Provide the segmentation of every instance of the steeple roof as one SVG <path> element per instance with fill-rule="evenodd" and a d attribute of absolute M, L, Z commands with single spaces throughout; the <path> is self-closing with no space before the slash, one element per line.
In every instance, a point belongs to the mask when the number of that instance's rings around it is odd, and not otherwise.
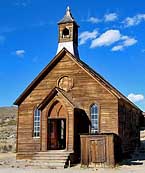
<path fill-rule="evenodd" d="M 76 23 L 71 13 L 70 7 L 68 6 L 66 10 L 66 14 L 64 16 L 58 23 L 58 24 L 69 23 L 75 22 Z"/>

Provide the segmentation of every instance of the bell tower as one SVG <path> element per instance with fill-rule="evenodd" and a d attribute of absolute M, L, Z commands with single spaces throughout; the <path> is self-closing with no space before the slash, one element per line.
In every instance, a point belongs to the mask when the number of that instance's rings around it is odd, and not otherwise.
<path fill-rule="evenodd" d="M 64 48 L 65 48 L 76 57 L 79 58 L 78 47 L 78 27 L 79 27 L 75 21 L 72 15 L 69 7 L 67 7 L 65 16 L 58 22 L 58 46 L 57 53 L 63 49 Z"/>

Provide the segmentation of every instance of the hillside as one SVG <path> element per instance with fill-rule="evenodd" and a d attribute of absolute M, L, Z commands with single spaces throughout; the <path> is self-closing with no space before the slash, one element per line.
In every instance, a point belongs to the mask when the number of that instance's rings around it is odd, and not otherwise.
<path fill-rule="evenodd" d="M 2 152 L 15 151 L 16 135 L 16 122 L 17 112 L 17 108 L 15 107 L 0 107 L 0 152 Z"/>

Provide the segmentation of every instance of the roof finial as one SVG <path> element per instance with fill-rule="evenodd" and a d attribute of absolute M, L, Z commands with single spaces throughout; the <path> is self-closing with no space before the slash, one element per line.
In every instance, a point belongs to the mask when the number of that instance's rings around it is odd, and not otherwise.
<path fill-rule="evenodd" d="M 70 7 L 68 5 L 66 11 L 66 16 L 71 16 Z"/>
<path fill-rule="evenodd" d="M 67 6 L 65 15 L 64 15 L 63 19 L 58 22 L 58 24 L 64 23 L 75 22 L 75 21 L 71 13 L 70 7 L 68 6 Z"/>

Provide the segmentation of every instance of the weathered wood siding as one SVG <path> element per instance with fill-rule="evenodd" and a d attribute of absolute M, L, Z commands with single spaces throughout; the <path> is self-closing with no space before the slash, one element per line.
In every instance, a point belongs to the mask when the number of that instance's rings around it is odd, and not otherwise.
<path fill-rule="evenodd" d="M 118 134 L 118 101 L 116 97 L 112 95 L 109 91 L 106 90 L 104 86 L 103 86 L 89 75 L 88 72 L 84 71 L 79 65 L 66 54 L 54 67 L 47 75 L 46 77 L 41 80 L 41 81 L 25 99 L 20 105 L 19 107 L 18 138 L 18 152 L 27 151 L 40 151 L 40 138 L 33 138 L 33 113 L 34 107 L 41 103 L 42 101 L 48 94 L 57 84 L 58 79 L 63 76 L 69 76 L 73 78 L 74 86 L 71 91 L 68 92 L 73 96 L 73 101 L 77 103 L 80 109 L 84 110 L 89 119 L 90 117 L 90 105 L 93 103 L 97 103 L 99 107 L 99 130 L 101 133 L 110 132 Z M 73 148 L 73 140 L 74 134 L 69 132 L 69 137 L 71 141 L 69 148 Z M 73 115 L 69 115 L 70 117 L 69 123 L 73 124 L 73 118 L 72 120 Z M 73 131 L 73 125 L 71 129 Z M 45 133 L 44 130 L 43 128 L 43 133 Z"/>
<path fill-rule="evenodd" d="M 125 102 L 121 100 L 119 100 L 119 110 L 118 108 L 119 114 L 119 135 L 121 139 L 122 145 L 122 151 L 125 155 L 130 153 L 135 150 L 136 147 L 139 146 L 140 140 L 140 125 L 139 121 L 140 121 L 141 112 L 137 109 L 133 108 L 132 106 Z"/>
<path fill-rule="evenodd" d="M 115 153 L 114 149 L 115 145 L 114 141 L 115 136 L 112 134 L 105 134 L 103 135 L 81 135 L 81 165 L 92 166 L 114 166 L 116 162 L 115 159 Z M 116 153 L 119 154 L 121 153 Z"/>

